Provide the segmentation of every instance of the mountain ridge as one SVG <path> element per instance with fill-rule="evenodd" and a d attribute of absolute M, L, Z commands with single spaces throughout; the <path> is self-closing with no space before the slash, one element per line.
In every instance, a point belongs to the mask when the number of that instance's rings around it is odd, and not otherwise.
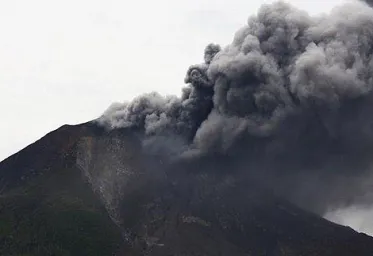
<path fill-rule="evenodd" d="M 0 200 L 0 254 L 5 255 L 53 255 L 96 255 L 284 255 L 373 255 L 373 238 L 325 220 L 311 213 L 306 212 L 233 173 L 220 172 L 212 173 L 205 170 L 221 168 L 221 164 L 209 161 L 192 163 L 179 163 L 167 165 L 141 151 L 141 144 L 134 132 L 128 130 L 107 132 L 90 122 L 75 126 L 62 126 L 0 163 L 0 172 L 3 182 Z M 81 243 L 74 243 L 69 236 Z"/>

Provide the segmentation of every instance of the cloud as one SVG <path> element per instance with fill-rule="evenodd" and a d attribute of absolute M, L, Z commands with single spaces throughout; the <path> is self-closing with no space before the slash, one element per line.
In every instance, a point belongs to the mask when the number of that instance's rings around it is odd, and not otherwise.
<path fill-rule="evenodd" d="M 329 220 L 340 224 L 353 227 L 357 231 L 365 233 L 368 235 L 373 236 L 373 223 L 371 220 L 373 213 L 373 208 L 365 207 L 359 207 L 351 206 L 353 207 L 343 208 L 328 212 L 324 217 Z"/>
<path fill-rule="evenodd" d="M 287 3 L 276 2 L 261 7 L 256 15 L 250 17 L 246 25 L 237 31 L 231 44 L 223 47 L 213 44 L 207 46 L 203 63 L 189 67 L 185 80 L 187 85 L 183 90 L 181 97 L 171 96 L 164 97 L 155 92 L 139 96 L 131 102 L 113 105 L 96 121 L 108 129 L 129 128 L 142 131 L 145 137 L 144 147 L 151 145 L 153 153 L 158 144 L 166 158 L 192 159 L 206 156 L 228 156 L 235 168 L 230 171 L 242 172 L 304 208 L 323 215 L 332 207 L 346 207 L 351 205 L 373 203 L 373 197 L 366 192 L 372 181 L 366 179 L 371 173 L 371 155 L 373 151 L 373 120 L 371 114 L 373 103 L 372 87 L 373 83 L 373 9 L 360 2 L 346 3 L 335 8 L 328 14 L 311 16 Z M 162 144 L 162 137 L 176 137 Z"/>

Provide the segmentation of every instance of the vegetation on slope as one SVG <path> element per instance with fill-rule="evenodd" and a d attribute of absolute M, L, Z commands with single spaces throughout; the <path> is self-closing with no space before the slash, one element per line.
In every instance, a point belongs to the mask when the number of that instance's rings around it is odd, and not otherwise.
<path fill-rule="evenodd" d="M 97 196 L 93 193 L 89 184 L 85 183 L 80 170 L 76 168 L 73 157 L 74 153 L 73 143 L 80 137 L 80 128 L 66 130 L 66 127 L 62 127 L 0 164 L 0 176 L 6 186 L 0 190 L 0 256 L 34 256 L 53 255 L 57 256 L 82 255 L 96 255 L 100 256 L 111 255 L 118 251 L 122 241 L 120 230 L 111 220 Z M 59 152 L 62 148 L 65 152 Z"/>
<path fill-rule="evenodd" d="M 50 173 L 47 178 L 42 176 L 26 186 L 16 188 L 0 196 L 0 255 L 90 255 L 112 255 L 112 252 L 116 251 L 120 243 L 120 231 L 112 223 L 105 210 L 92 193 L 88 184 L 82 183 L 79 171 L 75 169 L 65 169 Z"/>

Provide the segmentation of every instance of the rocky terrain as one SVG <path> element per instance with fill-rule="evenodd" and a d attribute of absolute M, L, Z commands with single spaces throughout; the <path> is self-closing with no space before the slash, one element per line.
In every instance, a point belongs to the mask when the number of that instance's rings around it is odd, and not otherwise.
<path fill-rule="evenodd" d="M 287 255 L 328 255 L 332 256 L 373 255 L 373 238 L 356 232 L 350 228 L 337 225 L 303 210 L 234 172 L 224 172 L 229 166 L 223 158 L 219 162 L 206 158 L 195 161 L 169 163 L 143 152 L 139 140 L 139 134 L 130 130 L 117 130 L 109 133 L 90 123 L 76 126 L 63 126 L 23 150 L 0 163 L 1 190 L 0 199 L 0 255 L 191 255 Z M 215 167 L 218 172 L 205 172 Z"/>

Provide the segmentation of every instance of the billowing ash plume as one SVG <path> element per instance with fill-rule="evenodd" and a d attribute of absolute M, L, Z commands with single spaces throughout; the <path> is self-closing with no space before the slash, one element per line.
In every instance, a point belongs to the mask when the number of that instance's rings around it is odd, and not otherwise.
<path fill-rule="evenodd" d="M 373 5 L 373 0 L 363 0 L 361 1 L 365 2 L 371 6 Z"/>
<path fill-rule="evenodd" d="M 189 85 L 184 89 L 181 97 L 163 97 L 156 93 L 142 95 L 129 103 L 112 105 L 97 122 L 110 129 L 131 127 L 143 131 L 148 145 L 161 144 L 163 140 L 156 138 L 174 137 L 185 142 L 166 144 L 181 156 L 195 159 L 205 156 L 228 157 L 237 171 L 244 171 L 252 178 L 256 178 L 275 191 L 304 207 L 323 214 L 328 208 L 351 204 L 373 202 L 373 197 L 366 192 L 373 183 L 368 178 L 373 177 L 370 166 L 373 153 L 373 9 L 361 2 L 350 3 L 337 7 L 327 15 L 312 17 L 286 3 L 279 2 L 269 5 L 263 5 L 256 16 L 250 17 L 247 24 L 236 33 L 232 43 L 224 48 L 211 43 L 205 50 L 204 63 L 189 67 L 185 81 Z M 183 149 L 176 150 L 181 144 Z"/>

